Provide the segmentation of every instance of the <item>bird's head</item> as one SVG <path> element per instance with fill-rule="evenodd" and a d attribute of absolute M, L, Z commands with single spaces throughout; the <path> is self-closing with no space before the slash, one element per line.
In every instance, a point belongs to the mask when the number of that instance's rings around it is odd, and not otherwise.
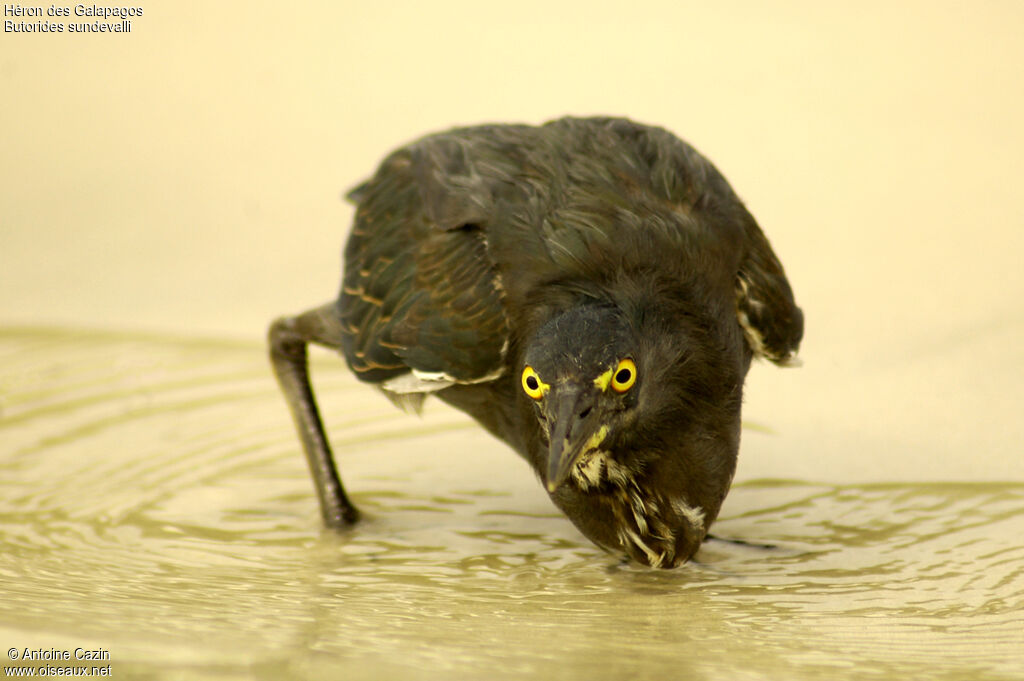
<path fill-rule="evenodd" d="M 522 391 L 535 405 L 537 417 L 548 442 L 546 465 L 540 471 L 549 493 L 553 493 L 564 484 L 582 457 L 607 445 L 628 426 L 635 416 L 641 379 L 636 355 L 638 350 L 629 330 L 614 308 L 594 305 L 574 309 L 554 319 L 542 328 L 527 351 L 521 377 Z"/>
<path fill-rule="evenodd" d="M 521 388 L 538 421 L 542 438 L 533 454 L 534 464 L 551 497 L 589 538 L 611 550 L 621 549 L 639 562 L 668 568 L 686 560 L 698 548 L 730 485 L 738 446 L 739 390 L 743 378 L 716 358 L 723 355 L 679 321 L 668 324 L 649 315 L 633 314 L 612 305 L 591 304 L 573 307 L 545 323 L 526 346 L 520 376 Z"/>

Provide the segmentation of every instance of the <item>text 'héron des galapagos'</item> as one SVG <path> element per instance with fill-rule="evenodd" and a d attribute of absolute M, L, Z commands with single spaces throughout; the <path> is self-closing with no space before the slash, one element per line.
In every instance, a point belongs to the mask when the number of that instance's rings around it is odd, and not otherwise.
<path fill-rule="evenodd" d="M 4 33 L 131 33 L 131 18 L 143 15 L 143 7 L 111 7 L 81 4 L 70 6 L 51 5 L 47 8 L 14 4 L 4 4 Z M 65 18 L 91 19 L 93 21 L 64 21 Z M 121 20 L 114 22 L 107 21 L 115 18 Z"/>

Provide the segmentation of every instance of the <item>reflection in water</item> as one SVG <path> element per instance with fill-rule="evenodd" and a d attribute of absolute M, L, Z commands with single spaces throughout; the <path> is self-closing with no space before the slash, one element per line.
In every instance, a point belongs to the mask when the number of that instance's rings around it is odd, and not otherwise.
<path fill-rule="evenodd" d="M 318 357 L 315 376 L 341 469 L 367 521 L 341 535 L 321 530 L 313 490 L 285 409 L 258 346 L 32 330 L 0 332 L 0 591 L 4 602 L 0 642 L 17 647 L 99 646 L 110 650 L 115 676 L 194 677 L 515 678 L 530 673 L 569 679 L 625 677 L 827 678 L 848 669 L 863 676 L 1008 677 L 1024 673 L 1024 484 L 818 485 L 792 481 L 753 481 L 735 487 L 713 532 L 776 548 L 709 540 L 692 564 L 669 573 L 622 564 L 591 546 L 549 503 L 524 463 L 455 412 L 434 404 L 422 419 L 405 416 L 347 375 L 339 361 Z"/>

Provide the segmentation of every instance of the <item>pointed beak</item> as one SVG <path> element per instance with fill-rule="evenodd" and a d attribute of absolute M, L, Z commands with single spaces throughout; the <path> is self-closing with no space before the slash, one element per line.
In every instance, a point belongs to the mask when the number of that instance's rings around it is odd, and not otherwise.
<path fill-rule="evenodd" d="M 546 486 L 549 493 L 554 493 L 565 481 L 582 453 L 587 450 L 597 447 L 607 430 L 600 426 L 594 405 L 596 394 L 592 386 L 577 386 L 568 384 L 554 389 L 549 396 L 550 406 L 547 414 L 552 423 L 550 434 Z"/>

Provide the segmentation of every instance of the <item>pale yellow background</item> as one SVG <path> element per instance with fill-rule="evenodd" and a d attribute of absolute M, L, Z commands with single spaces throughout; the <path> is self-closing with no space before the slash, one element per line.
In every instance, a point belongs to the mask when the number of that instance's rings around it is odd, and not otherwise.
<path fill-rule="evenodd" d="M 822 480 L 1023 479 L 1024 313 L 1022 166 L 1024 155 L 1024 4 L 1016 2 L 723 3 L 477 2 L 142 2 L 128 35 L 2 34 L 0 47 L 0 323 L 81 326 L 259 339 L 269 318 L 333 298 L 339 275 L 339 253 L 352 211 L 339 197 L 396 145 L 435 129 L 486 121 L 539 122 L 565 114 L 618 114 L 667 127 L 697 146 L 721 168 L 762 224 L 785 265 L 807 319 L 803 369 L 788 372 L 761 365 L 751 371 L 745 417 L 777 433 L 747 432 L 740 475 Z"/>

